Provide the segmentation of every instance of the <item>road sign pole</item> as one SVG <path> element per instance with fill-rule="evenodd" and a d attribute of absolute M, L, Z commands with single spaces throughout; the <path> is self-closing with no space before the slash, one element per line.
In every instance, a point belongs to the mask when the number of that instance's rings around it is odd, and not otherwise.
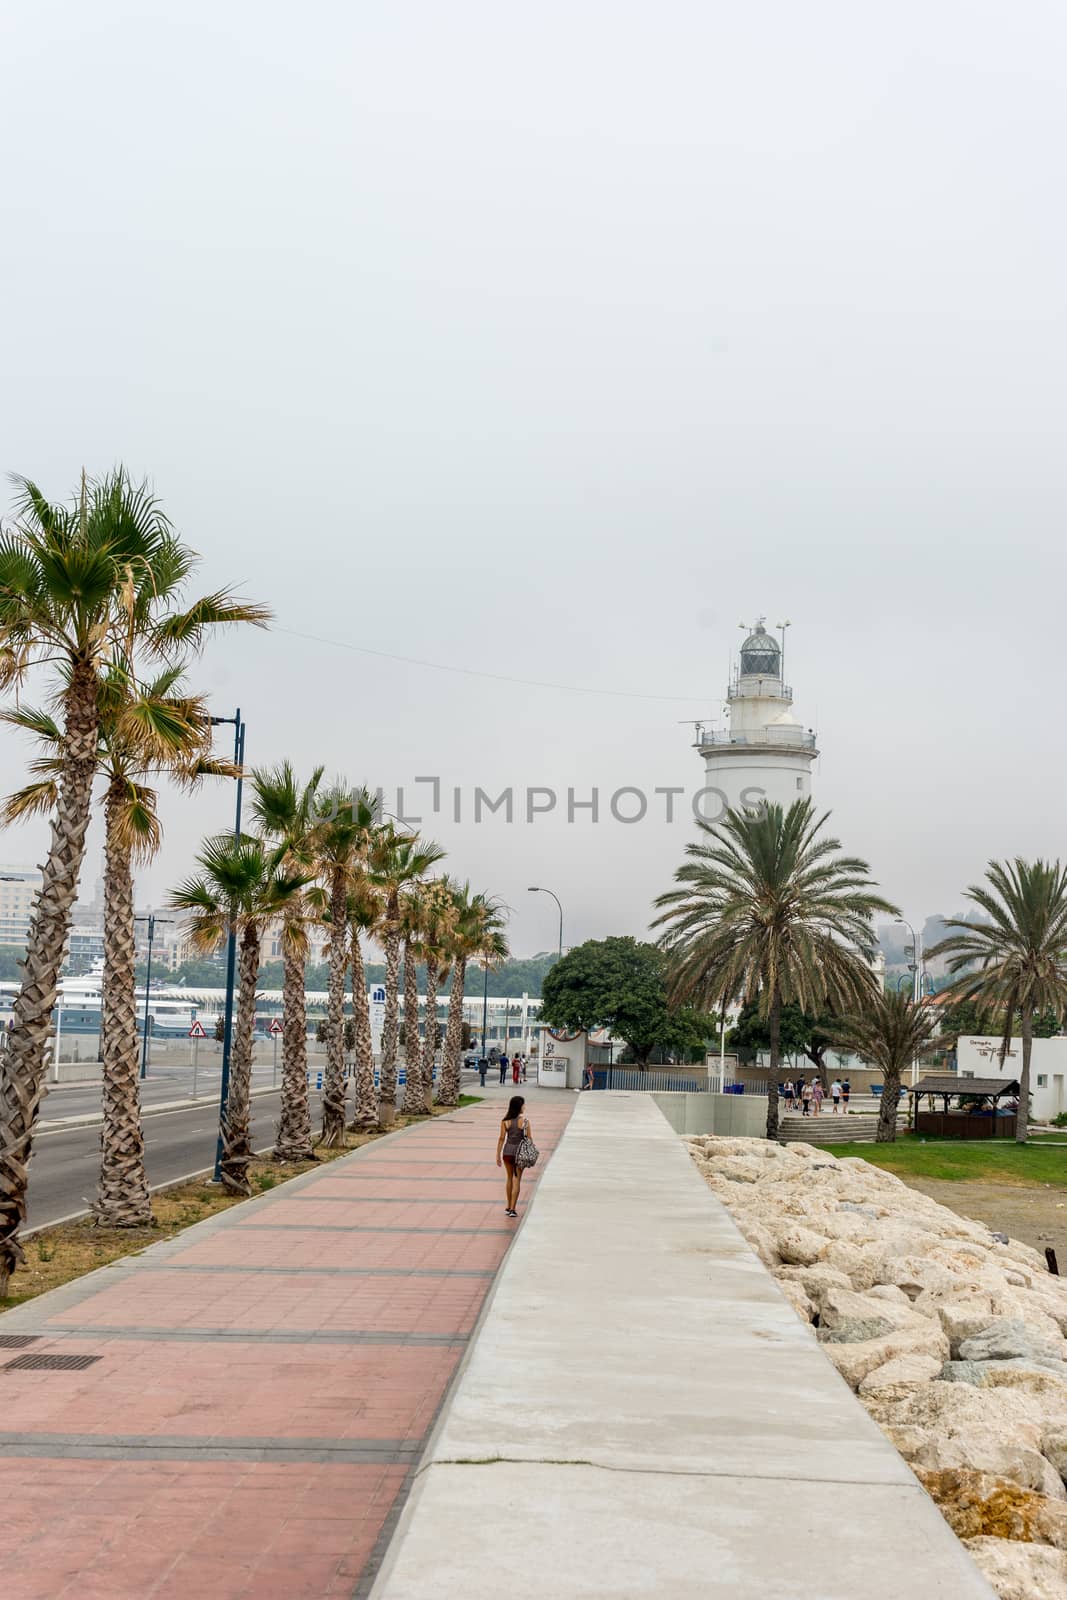
<path fill-rule="evenodd" d="M 278 1034 L 275 1032 L 273 1036 L 273 1070 L 272 1087 L 276 1087 L 277 1083 L 278 1043 Z"/>
<path fill-rule="evenodd" d="M 195 1102 L 197 1097 L 198 1071 L 199 1033 L 193 1038 L 193 1074 L 192 1097 Z"/>

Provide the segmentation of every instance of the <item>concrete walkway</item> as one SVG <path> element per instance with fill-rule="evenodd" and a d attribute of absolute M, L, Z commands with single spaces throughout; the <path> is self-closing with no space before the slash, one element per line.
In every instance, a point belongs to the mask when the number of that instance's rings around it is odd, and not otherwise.
<path fill-rule="evenodd" d="M 486 1600 L 517 1590 L 569 1600 L 896 1600 L 993 1600 L 991 1591 L 914 1477 L 836 1373 L 689 1160 L 686 1150 L 648 1095 L 584 1094 L 540 1187 L 536 1205 L 510 1253 L 463 1369 L 450 1396 L 372 1594 L 375 1600 Z"/>
<path fill-rule="evenodd" d="M 7 1600 L 314 1600 L 364 1595 L 437 1413 L 517 1225 L 504 1217 L 502 1177 L 493 1164 L 500 1105 L 494 1100 L 403 1130 L 63 1289 L 0 1316 L 0 1589 Z M 572 1109 L 575 1097 L 533 1093 L 529 1110 L 537 1141 L 548 1159 Z M 545 1168 L 525 1181 L 520 1221 Z"/>

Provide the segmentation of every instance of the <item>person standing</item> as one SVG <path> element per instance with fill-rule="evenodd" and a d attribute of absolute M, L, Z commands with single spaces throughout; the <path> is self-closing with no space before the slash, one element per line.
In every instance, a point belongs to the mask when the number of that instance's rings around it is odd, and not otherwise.
<path fill-rule="evenodd" d="M 527 1080 L 528 1066 L 526 1055 L 520 1056 L 521 1066 L 521 1079 L 524 1084 Z"/>
<path fill-rule="evenodd" d="M 499 1066 L 500 1072 L 499 1079 L 500 1085 L 505 1085 L 508 1071 L 509 1063 L 506 1053 L 501 1053 L 499 1061 Z"/>
<path fill-rule="evenodd" d="M 835 1078 L 831 1084 L 830 1089 L 832 1102 L 833 1114 L 840 1114 L 840 1107 L 842 1088 L 841 1081 Z"/>
<path fill-rule="evenodd" d="M 850 1079 L 846 1076 L 842 1083 L 842 1097 L 844 1112 L 847 1113 L 849 1104 L 850 1094 Z"/>
<path fill-rule="evenodd" d="M 792 1079 L 785 1081 L 784 1088 L 784 1093 L 786 1109 L 792 1110 L 794 1106 L 794 1085 Z"/>
<path fill-rule="evenodd" d="M 517 1206 L 521 1185 L 522 1171 L 516 1165 L 516 1156 L 524 1138 L 531 1137 L 530 1125 L 524 1114 L 525 1097 L 515 1095 L 511 1097 L 506 1115 L 501 1121 L 496 1156 L 497 1166 L 503 1166 L 506 1172 L 506 1216 L 517 1218 Z"/>
<path fill-rule="evenodd" d="M 813 1095 L 812 1086 L 810 1082 L 803 1082 L 801 1091 L 802 1099 L 802 1111 L 804 1116 L 809 1116 L 811 1112 L 811 1106 Z"/>
<path fill-rule="evenodd" d="M 512 1063 L 513 1085 L 518 1086 L 520 1079 L 520 1059 L 517 1053 L 512 1055 Z"/>
<path fill-rule="evenodd" d="M 824 1089 L 820 1078 L 816 1077 L 813 1081 L 812 1086 L 812 1097 L 814 1109 L 814 1113 L 817 1117 L 821 1112 L 821 1107 L 824 1097 Z"/>

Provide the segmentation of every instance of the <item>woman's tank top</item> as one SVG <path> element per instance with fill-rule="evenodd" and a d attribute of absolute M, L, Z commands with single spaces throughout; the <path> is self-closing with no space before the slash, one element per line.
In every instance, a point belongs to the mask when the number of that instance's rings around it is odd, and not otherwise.
<path fill-rule="evenodd" d="M 510 1122 L 505 1121 L 506 1135 L 503 1151 L 504 1156 L 514 1156 L 524 1136 L 525 1114 Z"/>

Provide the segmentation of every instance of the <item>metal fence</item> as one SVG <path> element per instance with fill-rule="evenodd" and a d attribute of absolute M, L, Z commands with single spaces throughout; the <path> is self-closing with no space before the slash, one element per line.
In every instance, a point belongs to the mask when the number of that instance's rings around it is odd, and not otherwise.
<path fill-rule="evenodd" d="M 636 1067 L 611 1067 L 593 1068 L 593 1088 L 628 1092 L 648 1091 L 701 1092 L 708 1086 L 705 1076 L 686 1073 L 683 1068 L 676 1071 L 659 1069 L 642 1071 Z"/>

